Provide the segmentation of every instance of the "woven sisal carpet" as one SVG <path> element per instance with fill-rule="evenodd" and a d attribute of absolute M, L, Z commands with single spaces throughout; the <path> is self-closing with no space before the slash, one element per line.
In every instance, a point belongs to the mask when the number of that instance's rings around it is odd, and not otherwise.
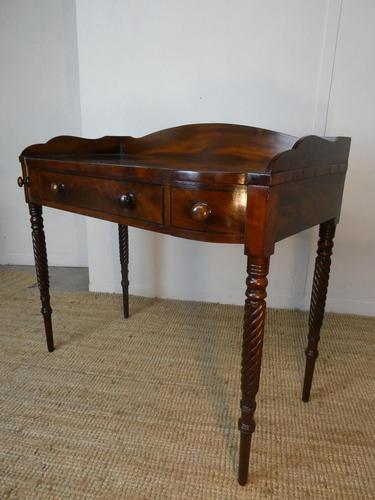
<path fill-rule="evenodd" d="M 46 351 L 38 295 L 33 275 L 4 271 L 0 275 L 0 499 L 7 499 L 253 499 L 371 499 L 375 498 L 375 346 L 375 319 L 331 314 L 326 316 L 311 403 L 300 402 L 307 326 L 307 313 L 277 310 L 268 310 L 263 366 L 256 418 L 258 423 L 253 444 L 250 483 L 243 489 L 237 484 L 236 473 L 238 456 L 239 372 L 242 314 L 242 307 L 131 297 L 131 319 L 122 320 L 120 295 L 54 293 L 53 299 L 56 351 L 50 354 Z"/>

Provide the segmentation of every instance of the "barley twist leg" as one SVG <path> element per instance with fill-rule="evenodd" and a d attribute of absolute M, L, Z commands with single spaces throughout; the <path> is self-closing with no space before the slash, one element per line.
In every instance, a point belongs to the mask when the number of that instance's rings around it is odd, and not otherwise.
<path fill-rule="evenodd" d="M 119 249 L 121 268 L 121 272 L 122 278 L 121 282 L 123 294 L 123 306 L 124 318 L 129 318 L 129 295 L 128 291 L 129 287 L 128 272 L 129 256 L 128 233 L 128 225 L 118 224 L 119 242 Z"/>
<path fill-rule="evenodd" d="M 54 348 L 52 325 L 51 317 L 52 311 L 50 304 L 48 265 L 44 229 L 42 213 L 42 207 L 38 205 L 30 203 L 29 205 L 31 229 L 32 229 L 32 238 L 36 272 L 37 279 L 42 307 L 41 312 L 43 316 L 48 351 L 52 352 Z"/>
<path fill-rule="evenodd" d="M 309 325 L 308 344 L 305 351 L 306 359 L 306 364 L 304 380 L 302 400 L 308 403 L 314 372 L 315 362 L 318 356 L 318 345 L 320 338 L 320 331 L 323 322 L 330 269 L 333 244 L 333 240 L 335 233 L 335 223 L 333 219 L 324 223 L 320 224 L 318 245 L 313 282 L 310 308 Z"/>
<path fill-rule="evenodd" d="M 256 407 L 255 397 L 258 391 L 261 365 L 264 328 L 265 321 L 267 276 L 269 268 L 269 258 L 265 257 L 259 258 L 248 257 L 247 271 L 248 275 L 246 282 L 247 286 L 244 315 L 244 323 L 242 353 L 241 388 L 242 397 L 241 402 L 241 416 L 239 420 L 240 442 L 239 474 L 238 479 L 241 486 L 247 483 L 252 432 L 253 433 L 255 429 L 254 415 Z"/>

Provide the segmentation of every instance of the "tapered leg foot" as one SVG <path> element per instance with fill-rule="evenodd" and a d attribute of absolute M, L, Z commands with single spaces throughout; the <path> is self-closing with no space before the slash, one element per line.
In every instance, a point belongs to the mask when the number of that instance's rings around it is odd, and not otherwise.
<path fill-rule="evenodd" d="M 123 296 L 123 308 L 124 318 L 129 318 L 129 287 L 128 272 L 129 256 L 128 233 L 128 226 L 120 224 L 118 225 L 119 239 L 119 250 L 121 269 L 122 280 L 121 281 Z"/>
<path fill-rule="evenodd" d="M 329 277 L 334 236 L 335 234 L 335 223 L 333 219 L 324 223 L 320 224 L 318 245 L 313 282 L 310 310 L 309 323 L 308 345 L 305 351 L 306 361 L 302 400 L 307 403 L 309 400 L 315 365 L 316 360 L 318 356 L 318 345 L 320 338 L 320 332 L 323 321 Z"/>
<path fill-rule="evenodd" d="M 240 440 L 239 472 L 238 479 L 240 485 L 245 485 L 248 478 L 249 461 L 252 435 L 255 429 L 254 415 L 256 407 L 255 397 L 258 391 L 261 365 L 266 306 L 265 297 L 266 299 L 267 276 L 269 268 L 269 258 L 256 258 L 248 257 L 247 271 L 248 275 L 246 282 L 247 286 L 244 316 L 244 324 L 242 354 L 241 387 L 242 398 L 241 403 L 241 416 L 239 420 Z"/>
<path fill-rule="evenodd" d="M 250 458 L 251 440 L 252 434 L 255 430 L 254 411 L 252 411 L 252 416 L 249 417 L 250 425 L 248 428 L 245 428 L 245 419 L 244 414 L 246 413 L 246 409 L 241 403 L 241 417 L 239 422 L 240 436 L 240 449 L 239 462 L 238 481 L 241 486 L 246 485 L 248 478 L 249 462 Z M 254 408 L 255 411 L 255 405 Z"/>
<path fill-rule="evenodd" d="M 36 272 L 36 273 L 42 307 L 41 312 L 43 316 L 48 351 L 51 352 L 54 350 L 52 323 L 51 317 L 52 311 L 50 304 L 49 285 L 48 265 L 45 238 L 42 213 L 42 208 L 41 206 L 29 203 L 31 230 L 32 228 L 32 238 Z"/>

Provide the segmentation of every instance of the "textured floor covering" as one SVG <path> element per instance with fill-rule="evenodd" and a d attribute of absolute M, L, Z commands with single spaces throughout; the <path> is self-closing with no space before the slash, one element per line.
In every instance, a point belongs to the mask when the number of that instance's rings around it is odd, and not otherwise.
<path fill-rule="evenodd" d="M 250 483 L 243 489 L 237 484 L 239 377 L 242 307 L 131 297 L 131 318 L 125 321 L 121 316 L 121 297 L 112 295 L 79 293 L 55 293 L 53 299 L 56 351 L 50 354 L 46 351 L 38 295 L 33 275 L 2 270 L 0 280 L 0 499 L 7 499 L 223 499 L 342 499 L 375 499 L 375 319 L 331 314 L 326 316 L 311 403 L 304 404 L 300 401 L 307 319 L 306 313 L 268 310 L 261 385 L 256 416 L 257 428 L 253 442 Z"/>

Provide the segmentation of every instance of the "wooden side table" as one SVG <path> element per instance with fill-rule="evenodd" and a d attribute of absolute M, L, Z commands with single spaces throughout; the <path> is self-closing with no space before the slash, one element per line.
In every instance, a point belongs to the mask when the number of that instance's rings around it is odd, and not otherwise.
<path fill-rule="evenodd" d="M 251 439 L 255 426 L 254 417 L 261 365 L 266 303 L 266 292 L 269 261 L 277 241 L 313 226 L 320 224 L 318 246 L 311 301 L 305 375 L 302 398 L 306 403 L 309 398 L 326 298 L 335 228 L 339 218 L 351 139 L 345 137 L 327 138 L 308 136 L 300 139 L 264 129 L 228 124 L 196 124 L 167 129 L 140 138 L 111 136 L 95 139 L 61 136 L 25 149 L 20 156 L 23 173 L 17 183 L 23 187 L 30 212 L 34 255 L 48 350 L 54 350 L 51 316 L 48 269 L 42 213 L 42 205 L 111 221 L 118 224 L 124 310 L 124 317 L 128 318 L 128 225 L 162 233 L 201 241 L 244 244 L 244 253 L 248 256 L 242 354 L 239 478 L 239 484 L 247 483 Z"/>

